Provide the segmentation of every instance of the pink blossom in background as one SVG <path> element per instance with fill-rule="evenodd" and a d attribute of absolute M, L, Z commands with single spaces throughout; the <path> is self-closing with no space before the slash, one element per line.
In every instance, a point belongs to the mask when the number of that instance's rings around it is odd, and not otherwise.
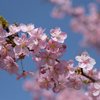
<path fill-rule="evenodd" d="M 88 92 L 85 93 L 85 95 L 87 95 L 90 99 L 91 100 L 99 100 L 100 98 L 100 96 L 98 95 L 96 95 L 96 90 L 95 92 L 96 89 L 94 87 L 94 83 L 91 83 L 88 87 Z"/>
<path fill-rule="evenodd" d="M 94 84 L 93 96 L 100 96 L 100 82 L 97 82 L 95 83 Z"/>
<path fill-rule="evenodd" d="M 55 100 L 67 100 L 65 99 L 70 100 L 90 100 L 87 98 L 89 97 L 84 95 L 84 91 L 82 90 L 76 90 L 70 89 L 66 89 L 64 90 L 59 93 L 57 94 L 59 95 L 57 95 Z M 91 98 L 91 100 L 92 100 L 92 99 Z"/>
<path fill-rule="evenodd" d="M 52 13 L 51 11 L 51 15 L 53 18 L 62 19 L 63 19 L 65 15 L 70 17 L 70 16 L 72 17 L 71 22 L 71 27 L 74 32 L 78 33 L 83 35 L 83 39 L 81 43 L 80 41 L 80 46 L 83 47 L 90 47 L 96 49 L 99 54 L 100 54 L 100 36 L 99 32 L 100 34 L 100 28 L 99 30 L 100 25 L 100 21 L 99 18 L 100 20 L 99 12 L 98 8 L 99 8 L 96 3 L 91 3 L 88 5 L 88 9 L 89 13 L 87 15 L 86 9 L 82 6 L 75 6 L 71 0 L 48 0 L 48 2 L 52 3 L 54 7 L 53 8 Z M 100 0 L 95 0 L 99 3 L 100 3 Z"/>
<path fill-rule="evenodd" d="M 85 9 L 84 11 L 84 7 L 76 7 L 74 10 L 74 14 L 77 15 L 84 15 Z"/>
<path fill-rule="evenodd" d="M 32 94 L 32 98 L 34 98 L 31 100 L 40 100 L 42 96 L 43 100 L 55 100 L 54 97 L 54 96 L 53 92 L 49 90 L 50 91 L 42 89 L 41 89 L 38 84 L 36 80 L 37 75 L 36 77 L 35 75 L 35 78 L 32 79 L 25 82 L 24 81 L 23 87 L 24 89 Z M 33 84 L 34 84 L 34 85 L 33 86 Z"/>
<path fill-rule="evenodd" d="M 64 17 L 64 13 L 61 12 L 60 9 L 59 10 L 56 6 L 50 14 L 53 18 L 63 19 Z"/>
<path fill-rule="evenodd" d="M 26 78 L 28 76 L 33 76 L 35 74 L 32 72 L 23 72 L 20 76 L 19 74 L 17 78 L 16 79 L 16 80 L 20 80 L 20 78 L 23 78 L 21 77 Z"/>
<path fill-rule="evenodd" d="M 69 100 L 91 100 L 88 98 L 90 97 L 84 94 L 86 93 L 82 90 L 76 90 L 69 88 L 65 89 L 62 91 L 56 94 L 58 95 L 56 95 L 51 91 L 50 90 L 48 91 L 43 89 L 41 90 L 38 86 L 35 79 L 33 79 L 26 81 L 24 84 L 24 89 L 32 94 L 33 99 L 31 100 L 36 100 L 34 99 L 39 100 L 42 98 L 44 100 L 66 100 L 66 98 Z M 34 83 L 34 87 L 33 85 Z"/>
<path fill-rule="evenodd" d="M 65 2 L 65 0 L 47 0 L 50 2 L 57 4 L 61 4 Z"/>
<path fill-rule="evenodd" d="M 48 91 L 51 87 L 51 84 L 49 80 L 48 79 L 48 78 L 41 77 L 36 81 L 38 82 L 40 87 L 42 88 L 46 88 Z"/>
<path fill-rule="evenodd" d="M 67 82 L 66 83 L 67 87 L 77 89 L 75 90 L 80 90 L 82 86 L 82 82 L 80 78 L 76 77 L 69 77 L 68 79 L 67 77 Z"/>

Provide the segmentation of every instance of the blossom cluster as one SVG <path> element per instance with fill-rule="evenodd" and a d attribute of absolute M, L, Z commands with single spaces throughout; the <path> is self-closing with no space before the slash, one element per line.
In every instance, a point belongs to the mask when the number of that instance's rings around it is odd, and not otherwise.
<path fill-rule="evenodd" d="M 81 43 L 82 46 L 84 47 L 89 46 L 96 49 L 98 52 L 99 54 L 100 52 L 100 37 L 99 39 L 100 35 L 99 32 L 100 34 L 99 26 L 100 28 L 100 16 L 98 12 L 99 12 L 98 9 L 97 5 L 92 3 L 93 4 L 89 4 L 89 14 L 85 14 L 85 13 L 82 15 L 72 19 L 71 24 L 71 28 L 76 32 L 82 34 L 84 39 L 83 40 Z"/>
<path fill-rule="evenodd" d="M 24 59 L 25 56 L 29 56 L 29 54 L 30 52 L 33 56 L 34 54 L 33 60 L 38 63 L 39 66 L 46 64 L 50 65 L 51 66 L 55 64 L 55 59 L 60 58 L 66 50 L 66 46 L 62 44 L 62 45 L 59 43 L 63 43 L 66 38 L 67 38 L 67 34 L 65 32 L 61 32 L 61 29 L 56 27 L 55 29 L 50 29 L 51 39 L 46 38 L 48 37 L 47 36 L 44 32 L 46 30 L 42 30 L 42 28 L 34 28 L 34 24 L 28 24 L 26 27 L 26 25 L 21 23 L 19 26 L 14 25 L 16 24 L 9 25 L 8 30 L 10 31 L 5 32 L 2 25 L 0 25 L 0 67 L 1 69 L 6 71 L 11 74 L 16 74 L 18 77 L 15 79 L 20 79 L 21 77 L 25 77 L 29 75 L 34 75 L 34 73 L 32 72 L 25 72 L 25 71 L 22 64 L 23 73 L 20 76 L 19 73 L 19 67 L 17 63 L 15 63 L 19 60 L 20 60 Z M 18 32 L 22 31 L 21 36 L 20 38 Z M 49 40 L 47 41 L 46 41 L 47 39 Z M 45 51 L 42 50 L 45 49 Z"/>
<path fill-rule="evenodd" d="M 14 25 L 16 24 L 9 25 L 8 29 L 10 30 L 7 32 L 6 33 L 1 25 L 0 28 L 0 39 L 1 37 L 0 44 L 0 68 L 5 71 L 6 71 L 11 74 L 16 74 L 17 76 L 16 80 L 17 79 L 18 81 L 21 77 L 25 77 L 24 78 L 30 75 L 34 76 L 35 73 L 31 72 L 26 72 L 22 64 L 22 69 L 23 71 L 21 75 L 19 73 L 19 67 L 17 63 L 18 60 L 21 60 L 21 65 L 22 63 L 22 58 L 23 60 L 25 56 L 29 56 L 29 52 L 30 53 L 33 55 L 32 60 L 37 63 L 37 68 L 39 72 L 36 81 L 40 87 L 40 88 L 48 90 L 52 88 L 53 92 L 57 93 L 65 89 L 71 89 L 80 90 L 82 87 L 87 85 L 88 83 L 93 84 L 93 89 L 92 96 L 90 95 L 91 98 L 94 97 L 98 99 L 100 97 L 99 80 L 99 72 L 97 72 L 94 68 L 94 66 L 96 63 L 94 59 L 90 57 L 87 51 L 84 51 L 80 56 L 76 56 L 75 58 L 78 62 L 78 64 L 75 68 L 74 65 L 74 61 L 72 60 L 67 61 L 65 60 L 59 60 L 62 56 L 63 54 L 66 50 L 66 45 L 63 44 L 65 39 L 67 38 L 67 35 L 64 31 L 63 33 L 59 27 L 54 28 L 56 29 L 50 29 L 51 39 L 47 37 L 46 33 L 44 33 L 45 29 L 44 31 L 40 26 L 40 28 L 36 28 L 35 29 L 34 24 L 29 24 L 26 26 L 26 25 L 21 23 L 19 26 Z M 21 30 L 23 32 L 20 34 L 18 34 Z"/>
<path fill-rule="evenodd" d="M 79 16 L 83 14 L 85 10 L 84 11 L 84 7 L 80 6 L 78 6 L 74 7 L 71 0 L 48 0 L 48 2 L 49 2 L 55 5 L 54 6 L 54 7 L 51 13 L 51 16 L 54 18 L 60 19 L 64 18 L 65 15 L 74 16 Z"/>
<path fill-rule="evenodd" d="M 86 7 L 80 6 L 74 6 L 73 2 L 70 0 L 47 0 L 51 3 L 55 5 L 54 6 L 52 13 L 51 11 L 51 15 L 53 18 L 62 19 L 65 15 L 73 17 L 72 18 L 70 25 L 73 31 L 75 32 L 83 35 L 83 41 L 81 42 L 80 43 L 82 47 L 86 47 L 88 46 L 93 48 L 97 50 L 98 53 L 100 53 L 100 33 L 99 35 L 100 31 L 99 29 L 100 25 L 100 16 L 98 8 L 99 8 L 96 3 L 90 3 L 88 6 L 88 12 L 89 12 L 88 14 L 84 12 L 87 12 L 85 8 Z M 98 1 L 100 4 L 100 0 L 95 0 Z"/>
<path fill-rule="evenodd" d="M 38 76 L 37 75 L 36 73 L 34 76 L 35 77 L 30 80 L 27 80 L 23 85 L 24 90 L 31 93 L 32 97 L 32 100 L 66 100 L 66 98 L 69 100 L 89 100 L 88 97 L 88 95 L 86 95 L 84 90 L 82 89 L 78 91 L 74 89 L 70 88 L 65 89 L 62 91 L 58 93 L 57 93 L 56 97 L 55 95 L 51 90 L 47 91 L 49 90 L 41 89 L 35 80 L 36 80 Z"/>

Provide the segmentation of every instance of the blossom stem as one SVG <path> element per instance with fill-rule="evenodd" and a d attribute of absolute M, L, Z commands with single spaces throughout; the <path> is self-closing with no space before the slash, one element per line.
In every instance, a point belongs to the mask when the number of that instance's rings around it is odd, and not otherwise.
<path fill-rule="evenodd" d="M 60 63 L 60 60 L 58 59 L 55 60 Z"/>
<path fill-rule="evenodd" d="M 82 67 L 81 70 L 81 75 L 82 75 L 89 79 L 93 82 L 98 82 L 96 80 L 88 75 L 87 75 L 84 73 Z"/>
<path fill-rule="evenodd" d="M 25 72 L 22 61 L 22 58 L 21 60 L 21 64 L 23 72 Z"/>

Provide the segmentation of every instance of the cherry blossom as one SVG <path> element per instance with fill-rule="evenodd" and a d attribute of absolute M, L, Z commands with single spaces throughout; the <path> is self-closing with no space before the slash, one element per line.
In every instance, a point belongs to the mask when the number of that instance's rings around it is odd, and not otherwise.
<path fill-rule="evenodd" d="M 33 76 L 35 74 L 32 72 L 23 72 L 20 76 L 19 74 L 17 78 L 16 79 L 16 80 L 20 80 L 20 78 L 23 78 L 21 77 L 26 78 L 28 76 Z"/>
<path fill-rule="evenodd" d="M 46 88 L 47 90 L 52 87 L 51 86 L 51 85 L 48 79 L 48 78 L 41 77 L 36 81 L 38 82 L 40 87 L 42 88 Z"/>
<path fill-rule="evenodd" d="M 46 52 L 40 52 L 40 57 L 41 59 L 40 64 L 43 65 L 47 64 L 51 66 L 55 64 L 55 59 L 57 58 L 56 54 L 51 52 L 48 50 L 44 51 Z"/>
<path fill-rule="evenodd" d="M 0 45 L 0 68 L 5 71 L 6 71 L 11 74 L 16 74 L 17 76 L 16 80 L 20 80 L 20 78 L 25 78 L 28 76 L 34 76 L 35 73 L 31 72 L 30 71 L 26 72 L 22 63 L 22 59 L 23 59 L 31 53 L 33 57 L 33 61 L 37 63 L 38 74 L 38 78 L 35 78 L 36 81 L 35 84 L 41 86 L 39 87 L 33 87 L 31 82 L 29 82 L 23 87 L 27 88 L 27 91 L 30 91 L 34 93 L 34 99 L 38 99 L 43 95 L 45 95 L 44 100 L 49 100 L 51 99 L 56 100 L 56 98 L 53 98 L 52 94 L 49 92 L 47 95 L 43 92 L 42 94 L 40 89 L 40 88 L 45 89 L 47 90 L 51 90 L 56 93 L 66 90 L 70 90 L 72 89 L 79 90 L 84 86 L 89 83 L 90 85 L 90 89 L 88 93 L 87 92 L 88 100 L 99 100 L 100 96 L 100 85 L 99 87 L 100 74 L 97 70 L 93 69 L 93 67 L 96 63 L 94 59 L 90 57 L 88 53 L 86 51 L 81 54 L 80 56 L 76 56 L 76 60 L 80 62 L 77 64 L 79 65 L 74 68 L 74 64 L 73 60 L 65 61 L 67 60 L 60 60 L 61 57 L 66 50 L 67 45 L 59 43 L 63 43 L 66 38 L 67 38 L 67 34 L 64 32 L 62 32 L 60 28 L 50 29 L 51 39 L 47 38 L 47 36 L 44 32 L 41 27 L 39 28 L 34 29 L 34 24 L 28 24 L 27 26 L 24 24 L 20 24 L 20 26 L 17 26 L 13 24 L 9 26 L 9 34 L 4 32 L 2 27 L 0 27 L 0 36 L 1 40 Z M 75 9 L 74 8 L 75 12 L 72 14 L 75 14 L 79 16 L 83 16 L 84 12 L 84 8 L 79 7 Z M 21 60 L 21 64 L 23 71 L 23 72 L 20 76 L 19 72 L 19 67 L 16 62 L 20 61 L 18 60 Z M 21 34 L 21 38 L 19 35 L 15 35 L 16 33 L 20 31 L 20 30 L 27 33 L 23 33 Z M 57 3 L 62 2 L 63 8 L 63 12 L 64 10 L 64 4 L 63 6 L 64 1 L 59 1 L 54 2 Z M 95 9 L 91 9 L 91 13 L 95 11 Z M 38 91 L 41 95 L 38 97 Z M 87 99 L 82 97 L 83 100 Z M 92 84 L 91 86 L 92 82 L 94 82 L 93 85 Z M 11 35 L 14 34 L 14 37 Z M 92 18 L 91 21 L 93 21 Z"/>
<path fill-rule="evenodd" d="M 10 25 L 9 24 L 9 29 L 12 34 L 15 33 L 19 32 L 20 30 L 21 29 L 14 24 Z"/>
<path fill-rule="evenodd" d="M 15 63 L 13 59 L 9 56 L 7 56 L 5 60 L 4 58 L 4 63 L 5 69 L 4 70 L 11 74 L 17 74 L 18 76 L 19 66 L 18 67 L 17 63 Z"/>
<path fill-rule="evenodd" d="M 1 51 L 0 55 L 1 53 L 1 58 L 3 59 L 7 56 L 9 56 L 13 58 L 15 57 L 14 51 L 10 50 L 12 49 L 12 44 L 8 44 L 4 47 L 2 46 Z"/>
<path fill-rule="evenodd" d="M 80 90 L 82 86 L 82 81 L 77 77 L 69 77 L 68 79 L 67 77 L 67 82 L 66 83 L 67 87 L 77 89 L 75 90 Z"/>
<path fill-rule="evenodd" d="M 64 67 L 61 63 L 57 63 L 59 64 L 56 64 L 52 67 L 50 69 L 50 74 L 53 78 L 54 80 L 58 80 L 60 74 L 61 76 L 64 72 Z"/>
<path fill-rule="evenodd" d="M 56 41 L 50 39 L 46 45 L 46 48 L 50 50 L 52 52 L 58 52 L 59 50 L 59 45 L 58 47 L 59 43 L 58 42 L 54 42 Z"/>
<path fill-rule="evenodd" d="M 28 56 L 29 56 L 29 51 L 27 47 L 28 45 L 28 41 L 26 35 L 23 33 L 22 32 L 21 38 L 15 37 L 14 39 L 14 43 L 15 41 L 16 45 L 14 49 L 15 54 L 18 54 L 19 55 L 23 53 L 24 54 Z"/>
<path fill-rule="evenodd" d="M 59 41 L 57 42 L 63 43 L 65 41 L 63 40 L 67 38 L 67 34 L 63 32 L 61 32 L 61 29 L 56 27 L 55 29 L 51 29 L 50 32 L 50 34 L 52 35 L 51 38 L 55 41 Z"/>
<path fill-rule="evenodd" d="M 94 83 L 93 97 L 94 96 L 99 96 L 100 94 L 100 82 L 98 82 Z"/>
<path fill-rule="evenodd" d="M 81 56 L 77 56 L 74 58 L 78 61 L 79 61 L 78 65 L 80 68 L 84 68 L 88 70 L 94 69 L 93 68 L 93 67 L 96 63 L 94 59 L 89 56 L 88 51 L 87 53 L 86 51 L 82 53 Z"/>
<path fill-rule="evenodd" d="M 28 24 L 26 27 L 26 25 L 21 23 L 19 27 L 20 27 L 21 31 L 25 32 L 29 32 L 34 29 L 34 24 Z"/>
<path fill-rule="evenodd" d="M 6 34 L 1 25 L 0 26 L 0 37 L 5 37 L 6 35 Z"/>
<path fill-rule="evenodd" d="M 34 37 L 38 40 L 37 41 L 41 40 L 44 41 L 47 39 L 47 35 L 44 33 L 42 33 L 46 30 L 42 30 L 41 26 L 40 28 L 37 28 L 35 29 L 30 32 L 29 33 L 30 37 Z"/>

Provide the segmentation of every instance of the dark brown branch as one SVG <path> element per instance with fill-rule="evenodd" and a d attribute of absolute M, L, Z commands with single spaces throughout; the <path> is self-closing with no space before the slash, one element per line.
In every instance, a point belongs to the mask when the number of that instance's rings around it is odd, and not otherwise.
<path fill-rule="evenodd" d="M 60 63 L 60 60 L 58 59 L 55 60 L 59 63 Z"/>
<path fill-rule="evenodd" d="M 89 79 L 93 82 L 97 82 L 95 79 L 84 73 L 82 67 L 81 69 L 81 75 Z M 55 60 L 59 63 L 60 63 L 60 60 L 58 59 Z M 76 71 L 75 72 L 76 74 Z"/>
<path fill-rule="evenodd" d="M 93 82 L 97 82 L 95 79 L 84 73 L 82 67 L 81 70 L 81 75 L 82 75 L 89 79 Z"/>
<path fill-rule="evenodd" d="M 5 26 L 7 27 L 3 26 L 3 30 L 4 28 L 9 34 L 9 30 L 7 26 Z"/>

